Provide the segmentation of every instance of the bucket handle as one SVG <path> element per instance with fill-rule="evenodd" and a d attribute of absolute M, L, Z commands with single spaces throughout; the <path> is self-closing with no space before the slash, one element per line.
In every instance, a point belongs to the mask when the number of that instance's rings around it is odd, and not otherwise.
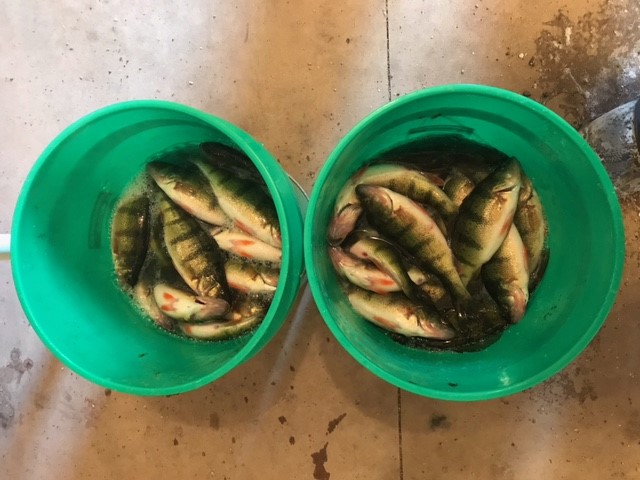
<path fill-rule="evenodd" d="M 11 235 L 9 234 L 0 234 L 0 259 L 4 259 L 9 257 L 10 251 Z"/>

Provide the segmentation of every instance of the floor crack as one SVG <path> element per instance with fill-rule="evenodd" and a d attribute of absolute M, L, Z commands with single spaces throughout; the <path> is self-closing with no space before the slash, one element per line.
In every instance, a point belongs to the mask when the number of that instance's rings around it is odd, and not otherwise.
<path fill-rule="evenodd" d="M 388 100 L 391 101 L 392 99 L 391 86 L 391 78 L 390 55 L 390 48 L 389 25 L 389 15 L 388 0 L 385 0 L 385 10 L 386 32 L 387 68 L 388 97 Z"/>
<path fill-rule="evenodd" d="M 398 420 L 398 437 L 399 459 L 399 480 L 404 480 L 403 463 L 403 456 L 402 433 L 402 391 L 398 387 L 397 392 Z"/>

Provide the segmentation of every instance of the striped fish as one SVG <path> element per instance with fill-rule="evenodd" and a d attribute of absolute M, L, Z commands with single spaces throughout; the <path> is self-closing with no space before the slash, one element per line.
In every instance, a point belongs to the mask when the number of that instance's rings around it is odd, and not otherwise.
<path fill-rule="evenodd" d="M 170 317 L 176 320 L 188 322 L 201 322 L 222 317 L 229 311 L 229 305 L 225 300 L 218 298 L 197 296 L 190 292 L 185 288 L 177 288 L 166 283 L 157 283 L 153 289 L 153 295 L 156 303 L 161 312 Z"/>
<path fill-rule="evenodd" d="M 383 187 L 364 185 L 358 185 L 356 191 L 364 206 L 368 221 L 382 234 L 387 238 L 393 241 L 403 250 L 418 261 L 418 266 L 436 274 L 455 300 L 460 304 L 469 300 L 470 296 L 462 282 L 456 269 L 453 255 L 445 237 L 433 219 L 424 208 L 406 197 Z"/>
<path fill-rule="evenodd" d="M 183 210 L 208 223 L 222 225 L 228 223 L 229 219 L 220 206 L 209 184 L 200 171 L 191 164 L 183 165 L 177 165 L 156 161 L 147 164 L 146 169 L 155 182 L 173 202 L 180 206 Z"/>
<path fill-rule="evenodd" d="M 230 311 L 221 320 L 196 324 L 191 324 L 182 322 L 178 325 L 183 334 L 192 338 L 207 340 L 218 340 L 237 336 L 253 329 L 263 320 L 268 311 L 269 306 L 269 302 L 265 302 L 263 297 L 258 297 L 251 295 L 239 295 L 233 304 Z"/>
<path fill-rule="evenodd" d="M 162 218 L 164 241 L 169 255 L 176 270 L 190 288 L 200 296 L 207 297 L 216 297 L 228 301 L 230 295 L 223 267 L 223 260 L 221 251 L 215 241 L 203 230 L 195 219 L 174 205 L 165 197 L 160 197 L 159 206 Z"/>
<path fill-rule="evenodd" d="M 463 202 L 455 222 L 451 239 L 451 247 L 455 256 L 459 263 L 460 278 L 466 286 L 479 270 L 481 266 L 489 260 L 499 248 L 508 233 L 516 210 L 521 184 L 521 169 L 516 159 L 511 159 L 496 169 L 475 188 Z"/>
<path fill-rule="evenodd" d="M 215 194 L 222 209 L 238 228 L 273 246 L 280 248 L 282 244 L 277 214 L 273 200 L 261 187 L 254 182 L 239 177 L 224 169 L 215 167 L 201 160 L 195 160 L 195 164 L 202 172 L 208 180 Z"/>
<path fill-rule="evenodd" d="M 356 312 L 370 322 L 384 329 L 407 336 L 420 337 L 443 340 L 448 340 L 454 337 L 455 333 L 444 321 L 436 309 L 422 304 L 414 303 L 401 293 L 393 293 L 381 295 L 351 286 L 347 292 L 348 300 Z"/>
<path fill-rule="evenodd" d="M 535 276 L 536 272 L 540 266 L 543 253 L 547 227 L 541 203 L 537 193 L 527 176 L 523 176 L 523 185 L 521 191 L 517 209 L 513 220 L 520 234 L 529 258 L 529 270 L 531 280 Z"/>
<path fill-rule="evenodd" d="M 403 166 L 385 163 L 376 165 L 363 167 L 350 178 L 347 183 L 341 190 L 337 196 L 334 208 L 334 213 L 329 225 L 327 234 L 330 245 L 339 245 L 354 228 L 358 219 L 362 212 L 362 207 L 359 199 L 356 193 L 356 186 L 360 183 L 377 180 L 381 180 L 395 176 L 400 172 L 405 172 L 409 169 Z"/>
<path fill-rule="evenodd" d="M 459 208 L 465 199 L 471 192 L 474 188 L 474 183 L 465 175 L 461 172 L 454 170 L 451 175 L 447 178 L 443 187 L 444 192 L 446 193 L 456 207 Z"/>
<path fill-rule="evenodd" d="M 385 240 L 375 237 L 365 231 L 355 231 L 345 240 L 344 249 L 356 257 L 373 263 L 376 267 L 389 276 L 401 289 L 407 296 L 415 301 L 419 301 L 421 292 L 411 278 L 404 264 L 401 254 L 395 247 Z"/>
<path fill-rule="evenodd" d="M 146 196 L 141 195 L 123 200 L 117 207 L 112 221 L 111 234 L 111 244 L 113 261 L 117 278 L 122 286 L 134 287 L 145 259 L 149 240 L 149 201 Z"/>
<path fill-rule="evenodd" d="M 529 297 L 528 287 L 529 283 L 528 258 L 523 242 L 516 226 L 512 224 L 506 237 L 494 256 L 483 266 L 481 271 L 484 284 L 488 292 L 507 315 L 513 323 L 517 322 L 524 316 Z"/>
<path fill-rule="evenodd" d="M 360 184 L 381 186 L 403 195 L 418 203 L 426 204 L 432 207 L 446 220 L 453 218 L 457 214 L 458 208 L 439 186 L 424 174 L 416 170 L 408 169 L 398 169 L 398 170 L 383 177 L 375 177 L 361 181 Z"/>
<path fill-rule="evenodd" d="M 276 264 L 281 264 L 282 250 L 240 230 L 234 229 L 221 229 L 214 226 L 206 228 L 216 241 L 221 249 L 241 257 L 253 260 L 262 261 L 267 261 Z"/>
<path fill-rule="evenodd" d="M 148 317 L 158 326 L 168 331 L 175 331 L 175 326 L 174 321 L 163 313 L 158 306 L 153 296 L 153 288 L 155 284 L 158 263 L 154 260 L 148 261 L 143 266 L 138 280 L 133 289 L 133 298 Z"/>
<path fill-rule="evenodd" d="M 328 251 L 330 259 L 337 273 L 358 287 L 377 293 L 381 294 L 401 291 L 400 286 L 387 274 L 374 265 L 359 259 L 345 252 L 339 247 L 329 247 Z M 411 281 L 418 285 L 422 285 L 427 282 L 429 277 L 420 270 L 412 266 L 408 271 Z"/>
<path fill-rule="evenodd" d="M 233 258 L 229 258 L 224 265 L 227 282 L 231 288 L 244 293 L 263 294 L 273 294 L 277 287 L 279 276 L 279 269 L 264 265 L 256 264 Z"/>

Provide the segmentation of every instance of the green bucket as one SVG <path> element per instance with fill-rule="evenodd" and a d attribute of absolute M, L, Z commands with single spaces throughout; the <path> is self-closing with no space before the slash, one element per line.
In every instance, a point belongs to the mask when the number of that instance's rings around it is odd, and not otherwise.
<path fill-rule="evenodd" d="M 605 320 L 618 291 L 624 260 L 624 234 L 620 208 L 612 185 L 596 154 L 572 127 L 544 106 L 514 93 L 495 88 L 475 85 L 454 85 L 425 89 L 395 100 L 365 118 L 341 140 L 320 172 L 311 194 L 305 222 L 304 244 L 307 272 L 311 291 L 323 318 L 339 342 L 363 366 L 386 381 L 410 392 L 439 399 L 465 401 L 490 399 L 515 393 L 537 384 L 564 368 L 589 344 Z M 326 230 L 338 192 L 353 173 L 384 152 L 413 142 L 453 134 L 497 149 L 518 159 L 536 187 L 548 218 L 550 259 L 545 277 L 532 296 L 525 318 L 506 331 L 499 341 L 482 351 L 466 353 L 426 351 L 403 346 L 395 342 L 380 329 L 365 321 L 353 311 L 341 290 L 327 253 Z"/>
<path fill-rule="evenodd" d="M 108 388 L 137 395 L 162 395 L 179 393 L 195 389 L 215 380 L 254 355 L 273 337 L 285 320 L 296 299 L 304 269 L 301 243 L 305 198 L 270 154 L 244 131 L 219 118 L 182 105 L 163 101 L 145 100 L 116 104 L 92 113 L 68 127 L 43 152 L 25 181 L 14 215 L 11 239 L 11 263 L 18 296 L 31 324 L 46 346 L 68 367 L 86 379 Z M 119 196 L 127 186 L 144 168 L 146 162 L 157 153 L 204 141 L 218 141 L 242 150 L 254 163 L 263 177 L 274 200 L 281 227 L 283 251 L 280 279 L 272 304 L 263 322 L 253 334 L 222 342 L 196 342 L 163 332 L 142 316 L 115 283 L 110 250 L 109 220 Z"/>

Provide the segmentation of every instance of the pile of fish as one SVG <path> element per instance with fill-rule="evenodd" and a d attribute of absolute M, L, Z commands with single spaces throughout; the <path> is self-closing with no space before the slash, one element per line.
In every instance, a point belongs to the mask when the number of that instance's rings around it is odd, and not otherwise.
<path fill-rule="evenodd" d="M 281 255 L 280 229 L 274 204 L 263 179 L 250 159 L 234 149 L 218 143 L 206 142 L 195 148 L 188 148 L 169 154 L 147 164 L 146 170 L 123 197 L 116 208 L 111 227 L 112 253 L 117 281 L 152 321 L 165 330 L 193 338 L 211 340 L 231 337 L 252 329 L 262 321 L 272 300 L 279 278 Z"/>
<path fill-rule="evenodd" d="M 394 339 L 413 346 L 463 351 L 481 348 L 497 338 L 508 325 L 517 322 L 524 316 L 530 293 L 540 281 L 547 259 L 546 243 L 547 227 L 539 197 L 516 159 L 506 159 L 498 164 L 481 168 L 457 168 L 455 164 L 444 170 L 425 172 L 408 165 L 388 162 L 374 163 L 356 172 L 338 195 L 328 230 L 329 255 L 350 303 L 356 312 L 369 321 L 389 331 Z"/>

